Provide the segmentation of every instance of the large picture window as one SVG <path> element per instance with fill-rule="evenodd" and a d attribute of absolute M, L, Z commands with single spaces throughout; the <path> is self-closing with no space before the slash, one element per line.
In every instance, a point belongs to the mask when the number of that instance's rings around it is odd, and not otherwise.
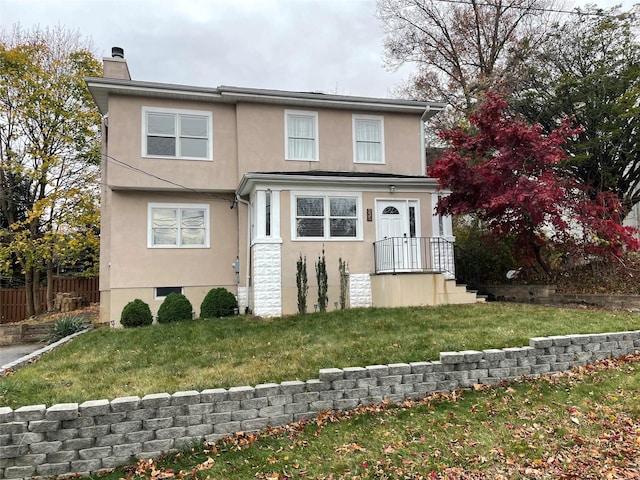
<path fill-rule="evenodd" d="M 148 246 L 154 248 L 209 248 L 209 205 L 185 204 L 150 204 L 148 216 L 149 220 Z"/>
<path fill-rule="evenodd" d="M 384 151 L 384 128 L 383 117 L 379 116 L 373 116 L 353 115 L 353 135 L 354 163 L 368 163 L 385 164 Z"/>
<path fill-rule="evenodd" d="M 300 194 L 295 196 L 295 230 L 293 234 L 294 238 L 301 239 L 305 238 L 312 239 L 360 239 L 361 220 L 360 216 L 359 197 L 347 195 L 310 195 Z"/>
<path fill-rule="evenodd" d="M 285 110 L 285 158 L 288 160 L 295 160 L 318 161 L 318 117 L 317 112 L 310 112 L 290 110 Z"/>
<path fill-rule="evenodd" d="M 169 109 L 154 109 L 144 106 L 143 111 L 144 124 L 143 129 L 143 156 L 151 157 L 208 160 L 212 160 L 212 116 L 210 112 L 173 110 Z"/>

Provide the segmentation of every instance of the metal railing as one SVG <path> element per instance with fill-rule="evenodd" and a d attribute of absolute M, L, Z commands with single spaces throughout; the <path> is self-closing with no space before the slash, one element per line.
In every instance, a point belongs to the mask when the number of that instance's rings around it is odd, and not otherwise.
<path fill-rule="evenodd" d="M 455 278 L 454 243 L 440 237 L 408 237 L 390 237 L 374 242 L 375 273 L 427 272 L 442 273 L 451 278 Z"/>
<path fill-rule="evenodd" d="M 477 260 L 472 254 L 456 245 L 454 246 L 456 279 L 457 283 L 467 285 L 468 288 L 476 289 L 482 282 L 482 269 Z"/>

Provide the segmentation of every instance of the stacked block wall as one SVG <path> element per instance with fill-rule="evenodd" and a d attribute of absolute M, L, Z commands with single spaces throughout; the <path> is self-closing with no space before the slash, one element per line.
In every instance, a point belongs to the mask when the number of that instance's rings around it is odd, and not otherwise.
<path fill-rule="evenodd" d="M 531 338 L 529 346 L 478 351 L 441 352 L 439 361 L 430 361 L 320 370 L 318 379 L 207 390 L 152 394 L 142 397 L 131 397 L 54 405 L 48 408 L 43 405 L 24 406 L 14 410 L 8 407 L 0 407 L 0 478 L 29 478 L 33 476 L 55 476 L 73 473 L 92 474 L 131 462 L 133 457 L 147 458 L 180 448 L 200 439 L 213 441 L 239 431 L 256 431 L 269 425 L 276 426 L 311 417 L 326 409 L 345 410 L 364 404 L 422 398 L 434 392 L 447 392 L 477 384 L 495 384 L 520 378 L 568 370 L 600 359 L 625 355 L 640 350 L 640 331 Z"/>

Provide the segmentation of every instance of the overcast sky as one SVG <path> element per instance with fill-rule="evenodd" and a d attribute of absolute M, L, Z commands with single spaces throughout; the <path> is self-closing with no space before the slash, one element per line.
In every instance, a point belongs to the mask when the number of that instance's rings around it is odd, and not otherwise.
<path fill-rule="evenodd" d="M 78 30 L 83 37 L 92 39 L 98 57 L 109 56 L 113 45 L 123 47 L 133 80 L 140 80 L 213 87 L 223 85 L 301 91 L 318 91 L 359 96 L 390 97 L 412 70 L 409 66 L 395 72 L 385 68 L 383 60 L 383 30 L 376 16 L 376 0 L 0 0 L 0 26 L 6 30 L 18 22 L 25 29 L 59 25 Z M 604 9 L 619 2 L 628 9 L 635 1 L 597 0 L 596 4 Z M 583 4 L 587 0 L 574 0 L 569 6 Z"/>

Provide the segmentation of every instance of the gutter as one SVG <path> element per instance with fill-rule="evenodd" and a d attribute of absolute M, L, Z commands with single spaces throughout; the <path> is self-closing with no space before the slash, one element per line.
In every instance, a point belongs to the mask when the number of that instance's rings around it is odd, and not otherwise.
<path fill-rule="evenodd" d="M 295 175 L 272 173 L 245 173 L 239 185 L 236 190 L 236 196 L 247 193 L 251 189 L 251 185 L 257 182 L 263 182 L 272 185 L 279 185 L 287 188 L 292 187 L 297 188 L 302 185 L 308 185 L 339 186 L 346 185 L 355 186 L 362 189 L 365 185 L 371 188 L 376 188 L 385 187 L 393 183 L 396 187 L 436 187 L 438 184 L 436 179 L 430 178 L 425 176 L 403 177 L 386 176 L 376 177 L 331 176 L 315 175 Z"/>

